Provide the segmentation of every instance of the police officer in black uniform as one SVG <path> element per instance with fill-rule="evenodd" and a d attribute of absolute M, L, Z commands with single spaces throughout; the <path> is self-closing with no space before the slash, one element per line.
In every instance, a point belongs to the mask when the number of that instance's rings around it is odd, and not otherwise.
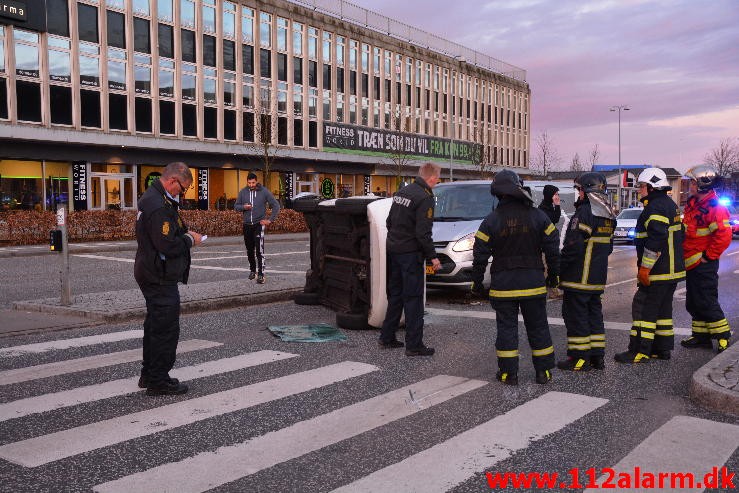
<path fill-rule="evenodd" d="M 669 359 L 674 345 L 674 333 L 672 315 L 672 302 L 677 283 L 686 277 L 683 253 L 683 242 L 684 232 L 679 211 L 676 204 L 667 194 L 671 187 L 663 170 L 656 168 L 647 168 L 638 177 L 640 199 L 645 208 L 637 220 L 635 242 L 637 254 L 638 282 L 632 305 L 632 325 L 628 350 L 615 355 L 615 361 L 622 363 L 643 363 L 653 359 Z"/>
<path fill-rule="evenodd" d="M 586 371 L 592 368 L 604 370 L 605 336 L 601 297 L 604 291 L 607 277 L 608 259 L 613 250 L 613 237 L 615 215 L 609 205 L 606 193 L 606 178 L 602 173 L 591 172 L 582 174 L 575 186 L 579 193 L 577 209 L 569 223 L 560 257 L 560 279 L 559 288 L 564 291 L 562 313 L 567 330 L 567 359 L 557 363 L 558 368 L 571 371 Z"/>
<path fill-rule="evenodd" d="M 497 333 L 496 348 L 499 369 L 496 378 L 505 384 L 518 385 L 518 319 L 519 307 L 523 316 L 536 372 L 535 377 L 538 384 L 546 384 L 552 379 L 550 369 L 554 367 L 554 352 L 548 325 L 546 309 L 547 286 L 556 287 L 558 282 L 559 258 L 557 230 L 544 212 L 533 207 L 533 200 L 516 173 L 508 169 L 497 173 L 491 186 L 491 193 L 499 198 L 498 206 L 482 222 L 477 232 L 473 250 L 473 292 L 480 296 L 489 296 L 491 305 L 496 312 Z M 485 293 L 483 284 L 484 272 L 491 254 L 493 258 L 490 270 L 492 279 L 489 292 Z M 546 258 L 548 274 L 545 282 L 542 251 Z"/>
<path fill-rule="evenodd" d="M 438 183 L 440 176 L 440 167 L 432 163 L 425 163 L 419 169 L 419 175 L 413 183 L 404 187 L 395 194 L 387 221 L 388 236 L 386 245 L 387 257 L 387 284 L 386 288 L 388 303 L 386 315 L 379 340 L 379 345 L 384 348 L 394 348 L 403 347 L 403 343 L 397 340 L 396 335 L 401 315 L 405 310 L 405 343 L 407 356 L 430 356 L 434 354 L 434 348 L 426 347 L 423 342 L 423 293 L 425 280 L 424 261 L 430 261 L 435 272 L 441 268 L 432 240 L 432 233 L 434 209 L 434 199 L 432 188 Z"/>
<path fill-rule="evenodd" d="M 136 232 L 138 245 L 134 270 L 135 278 L 146 300 L 147 314 L 144 323 L 143 352 L 143 364 L 138 387 L 147 388 L 147 395 L 185 394 L 188 386 L 168 376 L 175 362 L 179 333 L 180 298 L 177 283 L 187 283 L 190 265 L 190 249 L 201 243 L 202 235 L 188 230 L 178 213 L 179 204 L 175 197 L 182 195 L 193 184 L 192 176 L 187 164 L 176 162 L 166 166 L 160 179 L 154 182 L 139 199 Z"/>

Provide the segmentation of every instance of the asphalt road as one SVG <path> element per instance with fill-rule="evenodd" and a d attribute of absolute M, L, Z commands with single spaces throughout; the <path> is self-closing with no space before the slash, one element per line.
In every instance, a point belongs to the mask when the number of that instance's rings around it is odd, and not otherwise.
<path fill-rule="evenodd" d="M 463 305 L 464 292 L 432 289 L 428 294 L 425 342 L 439 350 L 432 358 L 406 358 L 401 350 L 379 350 L 376 331 L 346 332 L 347 341 L 311 344 L 280 342 L 265 329 L 269 325 L 334 322 L 331 310 L 283 303 L 184 316 L 180 341 L 197 339 L 220 344 L 179 354 L 177 369 L 210 364 L 188 373 L 191 390 L 186 396 L 151 398 L 136 390 L 138 338 L 132 338 L 39 352 L 17 346 L 138 330 L 140 322 L 0 339 L 0 491 L 88 491 L 97 485 L 101 491 L 143 491 L 144 486 L 173 491 L 325 492 L 345 487 L 342 491 L 511 491 L 489 486 L 484 472 L 557 472 L 571 482 L 573 468 L 579 468 L 581 482 L 586 483 L 588 467 L 599 478 L 601 469 L 618 465 L 623 472 L 633 464 L 658 472 L 705 472 L 716 466 L 739 472 L 739 419 L 701 409 L 687 398 L 690 376 L 714 355 L 708 350 L 686 351 L 678 345 L 671 361 L 656 361 L 635 367 L 618 365 L 610 358 L 626 347 L 635 274 L 633 246 L 619 245 L 612 257 L 603 309 L 607 326 L 607 369 L 574 375 L 555 370 L 551 385 L 535 385 L 529 351 L 522 329 L 520 386 L 513 388 L 495 382 L 494 320 L 488 304 Z M 0 271 L 14 280 L 1 294 L 17 300 L 56 295 L 54 286 L 47 286 L 55 265 L 34 259 L 0 259 Z M 79 258 L 79 289 L 91 291 L 134 288 L 129 253 L 103 254 L 120 260 Z M 735 241 L 721 262 L 721 300 L 731 326 L 739 327 L 739 313 L 734 294 L 739 286 L 739 242 Z M 131 361 L 83 370 L 78 361 L 41 378 L 22 381 L 10 370 L 89 357 L 98 362 L 106 354 L 134 350 Z M 269 245 L 271 268 L 299 271 L 308 263 L 303 243 Z M 246 262 L 231 248 L 198 252 L 204 266 L 241 268 Z M 559 301 L 549 301 L 548 308 L 556 354 L 564 358 L 566 342 Z M 244 276 L 241 271 L 195 269 L 193 283 Z M 233 359 L 265 350 L 281 353 L 260 364 L 233 363 Z M 674 303 L 675 327 L 690 328 L 679 292 Z M 111 382 L 129 378 L 111 395 Z"/>

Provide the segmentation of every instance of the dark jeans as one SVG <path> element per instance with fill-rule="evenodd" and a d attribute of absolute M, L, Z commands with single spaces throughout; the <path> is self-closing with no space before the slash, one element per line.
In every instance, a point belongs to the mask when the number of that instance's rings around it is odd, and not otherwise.
<path fill-rule="evenodd" d="M 169 372 L 174 365 L 176 358 L 176 352 L 179 336 L 180 297 L 177 285 L 153 285 L 148 284 L 139 286 L 146 300 L 147 314 L 144 323 L 143 352 L 142 375 L 147 375 L 153 384 L 161 383 L 169 379 Z"/>
<path fill-rule="evenodd" d="M 405 311 L 406 332 L 405 337 L 406 348 L 411 350 L 420 349 L 423 345 L 423 292 L 425 280 L 423 256 L 418 252 L 399 254 L 387 253 L 387 283 L 386 288 L 388 303 L 386 315 L 381 332 L 380 340 L 387 343 L 395 339 L 395 334 L 401 318 L 401 314 Z"/>
<path fill-rule="evenodd" d="M 694 268 L 687 271 L 686 282 L 686 309 L 692 316 L 693 336 L 705 339 L 712 338 L 729 338 L 730 334 L 728 322 L 718 300 L 718 274 L 719 260 L 701 262 Z"/>
<path fill-rule="evenodd" d="M 514 373 L 518 371 L 519 364 L 518 347 L 518 314 L 520 309 L 523 317 L 529 344 L 531 348 L 533 364 L 536 370 L 547 370 L 554 367 L 554 353 L 548 323 L 546 309 L 546 298 L 542 297 L 509 300 L 491 299 L 491 305 L 496 312 L 497 337 L 496 342 L 496 353 L 498 357 L 498 366 L 501 372 Z"/>
<path fill-rule="evenodd" d="M 672 315 L 672 307 L 673 297 L 676 287 L 676 283 L 653 283 L 648 286 L 639 285 L 633 299 L 632 308 L 632 326 L 628 351 L 650 355 L 657 351 L 671 351 L 674 347 L 674 335 Z"/>
<path fill-rule="evenodd" d="M 260 223 L 252 224 L 243 223 L 243 236 L 251 272 L 256 272 L 263 275 L 264 269 L 264 242 L 263 227 Z"/>
<path fill-rule="evenodd" d="M 568 344 L 567 355 L 576 358 L 582 358 L 586 359 L 590 356 L 603 356 L 605 352 L 605 334 L 602 310 L 601 293 L 587 293 L 571 290 L 564 290 L 562 309 L 562 313 L 567 331 Z"/>

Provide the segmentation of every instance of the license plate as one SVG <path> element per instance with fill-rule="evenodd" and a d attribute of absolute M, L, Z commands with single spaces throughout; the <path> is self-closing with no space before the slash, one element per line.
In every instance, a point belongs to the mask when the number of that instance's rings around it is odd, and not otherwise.
<path fill-rule="evenodd" d="M 425 271 L 427 275 L 433 275 L 435 272 L 433 266 L 434 265 L 426 265 L 425 267 Z"/>
<path fill-rule="evenodd" d="M 626 236 L 626 231 L 616 231 L 614 232 L 615 236 Z"/>

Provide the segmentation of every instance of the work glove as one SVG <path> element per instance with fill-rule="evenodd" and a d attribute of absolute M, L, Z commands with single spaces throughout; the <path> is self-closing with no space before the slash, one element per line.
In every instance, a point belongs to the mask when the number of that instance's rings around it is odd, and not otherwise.
<path fill-rule="evenodd" d="M 559 284 L 559 277 L 556 275 L 548 275 L 546 279 L 546 286 L 549 288 L 557 288 Z"/>
<path fill-rule="evenodd" d="M 651 269 L 648 268 L 643 266 L 640 266 L 638 271 L 637 280 L 638 278 L 638 283 L 644 286 L 648 286 L 650 285 L 650 281 L 649 276 Z"/>
<path fill-rule="evenodd" d="M 471 293 L 475 296 L 479 297 L 480 298 L 486 298 L 487 294 L 484 286 L 482 282 L 473 282 L 473 283 L 471 287 Z"/>

